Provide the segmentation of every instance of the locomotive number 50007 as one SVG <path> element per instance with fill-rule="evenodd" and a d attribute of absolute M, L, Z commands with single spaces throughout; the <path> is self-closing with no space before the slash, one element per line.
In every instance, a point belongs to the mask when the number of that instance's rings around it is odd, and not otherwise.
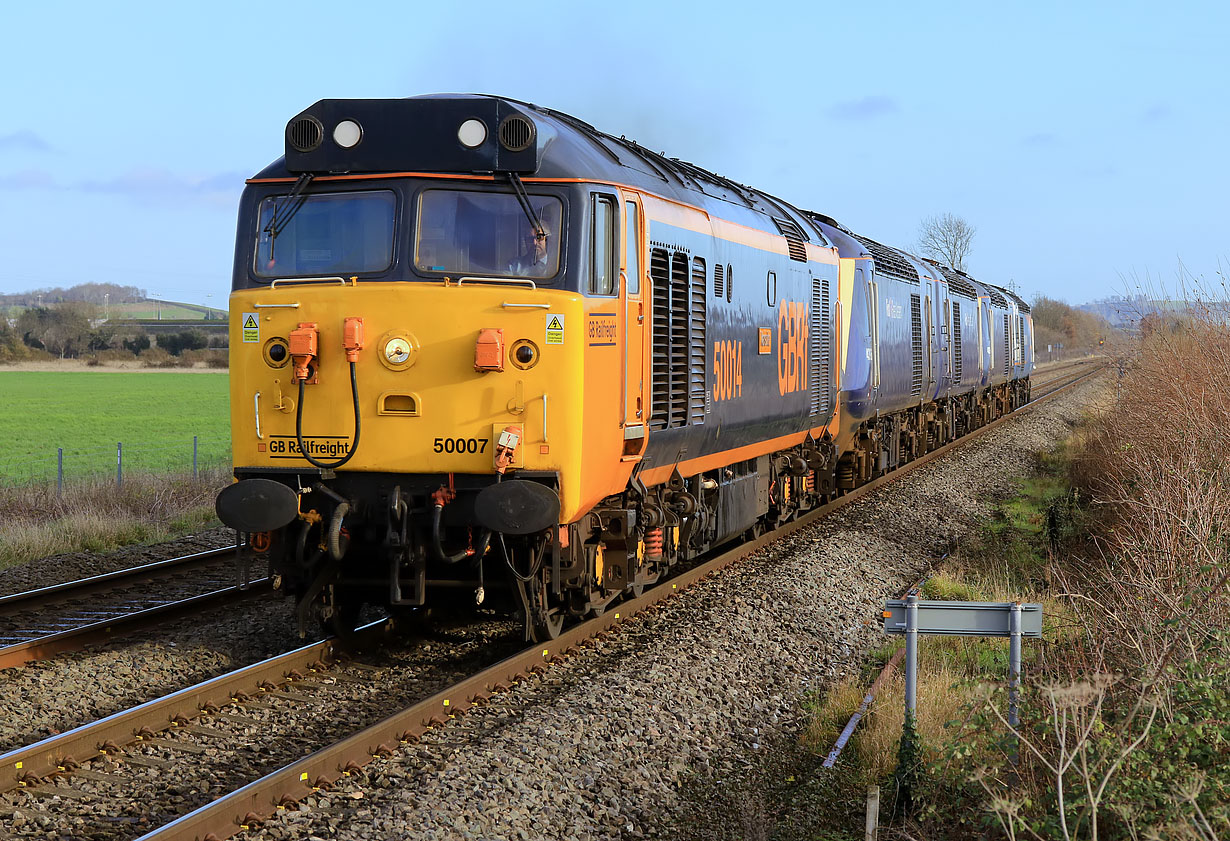
<path fill-rule="evenodd" d="M 433 450 L 437 453 L 483 453 L 489 443 L 487 439 L 465 438 L 444 438 L 438 437 L 434 439 Z"/>

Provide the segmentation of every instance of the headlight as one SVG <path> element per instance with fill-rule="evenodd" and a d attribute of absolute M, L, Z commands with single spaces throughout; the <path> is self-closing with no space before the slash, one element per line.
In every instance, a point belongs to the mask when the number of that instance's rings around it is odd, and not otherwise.
<path fill-rule="evenodd" d="M 333 138 L 336 144 L 343 148 L 352 148 L 358 144 L 362 138 L 362 128 L 358 123 L 352 120 L 344 120 L 336 125 L 333 132 Z"/>
<path fill-rule="evenodd" d="M 513 365 L 521 369 L 528 369 L 537 365 L 540 359 L 540 353 L 536 344 L 527 339 L 520 339 L 513 344 L 510 350 L 510 359 Z"/>
<path fill-rule="evenodd" d="M 266 342 L 263 349 L 263 354 L 265 361 L 270 367 L 277 368 L 283 368 L 290 360 L 290 356 L 288 344 L 286 338 L 274 337 Z"/>
<path fill-rule="evenodd" d="M 485 142 L 487 135 L 486 125 L 481 120 L 470 118 L 461 124 L 458 131 L 458 140 L 466 147 L 472 149 L 476 148 Z"/>

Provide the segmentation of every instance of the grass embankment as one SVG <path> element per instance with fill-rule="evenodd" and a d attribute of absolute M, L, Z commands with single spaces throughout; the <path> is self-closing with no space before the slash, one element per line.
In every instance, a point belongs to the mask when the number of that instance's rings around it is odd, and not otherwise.
<path fill-rule="evenodd" d="M 919 721 L 923 751 L 915 770 L 915 807 L 906 831 L 914 837 L 996 837 L 1049 839 L 1226 838 L 1230 833 L 1230 601 L 1226 596 L 1230 566 L 1230 329 L 1198 320 L 1147 336 L 1127 354 L 1126 375 L 1115 385 L 1113 405 L 1088 423 L 1066 446 L 1040 459 L 1037 473 L 985 528 L 979 545 L 964 547 L 934 574 L 924 595 L 931 598 L 1042 602 L 1045 618 L 1043 639 L 1025 641 L 1020 744 L 1011 738 L 1006 723 L 1006 642 L 923 637 L 920 647 Z M 849 791 L 872 781 L 894 794 L 904 692 L 899 678 L 884 691 L 843 759 Z M 864 694 L 870 675 L 831 690 L 817 705 L 805 742 L 821 754 Z M 891 646 L 875 659 L 886 661 Z"/>
<path fill-rule="evenodd" d="M 5 430 L 6 444 L 0 460 L 0 567 L 66 551 L 104 550 L 127 544 L 154 541 L 213 524 L 212 496 L 226 480 L 229 457 L 229 411 L 227 376 L 186 376 L 172 373 L 0 372 L 0 384 L 7 398 L 0 406 L 0 429 Z M 65 489 L 61 498 L 56 493 L 57 451 L 64 448 Z M 116 487 L 116 459 L 118 442 L 123 442 L 123 486 Z M 191 478 L 194 434 L 198 439 L 199 479 Z"/>

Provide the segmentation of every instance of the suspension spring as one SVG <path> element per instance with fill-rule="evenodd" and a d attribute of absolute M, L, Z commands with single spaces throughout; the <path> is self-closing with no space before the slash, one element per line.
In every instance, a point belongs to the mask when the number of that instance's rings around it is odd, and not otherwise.
<path fill-rule="evenodd" d="M 653 560 L 658 560 L 662 558 L 664 547 L 664 539 L 662 527 L 658 527 L 649 531 L 646 535 L 644 542 L 645 546 L 646 558 Z"/>

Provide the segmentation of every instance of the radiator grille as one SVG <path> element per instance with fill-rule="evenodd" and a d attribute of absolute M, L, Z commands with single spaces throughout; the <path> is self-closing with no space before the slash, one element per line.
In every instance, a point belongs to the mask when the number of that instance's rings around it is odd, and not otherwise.
<path fill-rule="evenodd" d="M 689 411 L 690 348 L 689 341 L 689 255 L 684 252 L 671 252 L 655 247 L 651 252 L 650 271 L 653 305 L 652 322 L 651 385 L 652 406 L 650 417 L 650 429 L 662 429 L 682 426 L 687 423 Z M 703 409 L 703 364 L 702 359 L 702 413 Z"/>
<path fill-rule="evenodd" d="M 689 345 L 690 357 L 689 372 L 690 376 L 689 391 L 689 419 L 692 424 L 703 424 L 706 407 L 707 364 L 706 341 L 706 285 L 707 277 L 705 260 L 695 257 L 692 267 L 692 284 L 689 309 Z"/>
<path fill-rule="evenodd" d="M 790 259 L 796 261 L 803 262 L 807 261 L 804 239 L 804 232 L 793 220 L 773 217 L 774 222 L 781 233 L 787 240 Z"/>
<path fill-rule="evenodd" d="M 1005 378 L 1009 377 L 1011 360 L 1010 357 L 1010 345 L 1009 316 L 1004 313 L 1003 320 L 1003 363 L 1002 367 Z"/>
<path fill-rule="evenodd" d="M 970 280 L 969 276 L 962 272 L 956 271 L 946 266 L 935 264 L 947 281 L 951 290 L 972 299 L 977 297 L 977 292 Z"/>
<path fill-rule="evenodd" d="M 896 277 L 916 284 L 919 280 L 918 273 L 914 266 L 896 250 L 870 239 L 855 235 L 855 239 L 866 248 L 875 261 L 875 272 L 879 274 Z"/>
<path fill-rule="evenodd" d="M 960 306 L 955 300 L 952 304 L 952 312 L 953 330 L 952 339 L 953 361 L 953 384 L 960 384 L 962 380 L 963 359 L 962 350 L 962 330 Z"/>
<path fill-rule="evenodd" d="M 724 267 L 720 264 L 716 264 L 714 267 L 713 292 L 714 297 L 719 300 L 725 296 L 725 282 Z"/>
<path fill-rule="evenodd" d="M 911 315 L 912 365 L 911 396 L 920 396 L 922 392 L 923 370 L 923 338 L 920 295 L 915 294 L 910 295 Z"/>
<path fill-rule="evenodd" d="M 1024 353 L 1025 346 L 1024 327 L 1024 320 L 1022 316 L 1017 316 L 1017 337 L 1016 360 L 1016 364 L 1021 365 L 1025 364 Z"/>
<path fill-rule="evenodd" d="M 829 279 L 813 278 L 809 330 L 809 362 L 810 412 L 813 416 L 827 415 L 831 408 L 831 345 L 829 323 Z"/>

